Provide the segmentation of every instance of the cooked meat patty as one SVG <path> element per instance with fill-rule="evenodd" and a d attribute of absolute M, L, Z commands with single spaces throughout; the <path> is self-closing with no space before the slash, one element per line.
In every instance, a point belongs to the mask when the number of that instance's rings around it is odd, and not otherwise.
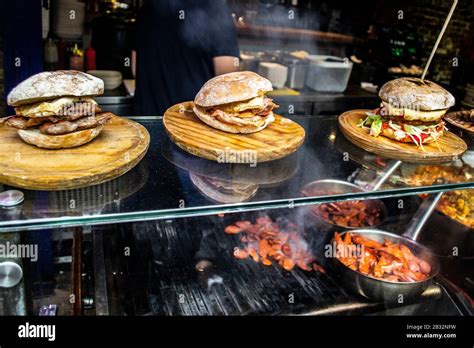
<path fill-rule="evenodd" d="M 106 123 L 110 119 L 113 114 L 106 112 L 92 116 L 84 117 L 77 120 L 73 121 L 62 120 L 55 123 L 49 122 L 43 123 L 39 128 L 42 134 L 55 135 L 67 134 L 76 131 L 93 128 Z"/>
<path fill-rule="evenodd" d="M 56 116 L 36 117 L 14 116 L 10 116 L 0 119 L 0 124 L 4 123 L 9 126 L 19 129 L 25 129 L 32 128 L 47 122 L 53 123 L 57 123 L 61 121 L 75 121 L 88 115 L 82 115 L 79 113 L 75 114 L 70 114 L 63 116 Z M 96 112 L 100 112 L 100 108 L 96 107 Z"/>
<path fill-rule="evenodd" d="M 20 116 L 10 116 L 0 119 L 0 124 L 4 124 L 18 129 L 26 129 L 30 127 L 34 127 L 34 126 L 44 122 L 44 120 L 38 119 L 32 119 Z M 36 123 L 37 121 L 41 121 L 40 123 Z"/>

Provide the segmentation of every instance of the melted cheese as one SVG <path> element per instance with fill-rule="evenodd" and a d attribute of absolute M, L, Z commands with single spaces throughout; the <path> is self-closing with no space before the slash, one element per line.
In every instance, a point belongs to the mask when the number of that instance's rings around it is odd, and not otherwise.
<path fill-rule="evenodd" d="M 250 118 L 255 117 L 255 114 L 250 111 L 244 111 L 239 113 L 238 117 L 245 118 Z"/>
<path fill-rule="evenodd" d="M 441 110 L 429 111 L 417 110 L 405 108 L 396 108 L 385 102 L 383 102 L 383 105 L 388 112 L 389 115 L 395 116 L 399 116 L 403 115 L 405 120 L 412 121 L 418 120 L 425 122 L 436 121 L 442 117 L 446 113 L 447 109 Z"/>
<path fill-rule="evenodd" d="M 263 109 L 264 105 L 264 95 L 261 95 L 254 98 L 245 101 L 232 103 L 224 106 L 222 108 L 225 112 L 230 113 L 236 113 L 241 112 L 246 110 L 257 109 Z"/>
<path fill-rule="evenodd" d="M 53 116 L 62 114 L 62 113 L 73 105 L 73 103 L 80 101 L 86 103 L 91 103 L 94 110 L 97 103 L 93 98 L 89 97 L 64 97 L 60 98 L 36 103 L 23 105 L 15 107 L 15 111 L 16 115 L 22 116 L 33 117 L 38 117 Z"/>

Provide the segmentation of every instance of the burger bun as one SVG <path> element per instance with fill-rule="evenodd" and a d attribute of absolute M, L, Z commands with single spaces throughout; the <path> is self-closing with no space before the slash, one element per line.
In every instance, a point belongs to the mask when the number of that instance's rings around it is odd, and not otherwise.
<path fill-rule="evenodd" d="M 94 128 L 82 130 L 62 135 L 48 135 L 41 133 L 39 129 L 32 129 L 18 130 L 18 133 L 22 140 L 29 144 L 34 145 L 40 148 L 51 149 L 61 149 L 78 147 L 91 141 L 97 137 L 103 129 L 104 125 L 100 125 Z"/>
<path fill-rule="evenodd" d="M 251 71 L 240 71 L 231 73 L 220 75 L 211 79 L 205 83 L 201 89 L 197 94 L 194 100 L 195 104 L 205 108 L 215 106 L 222 105 L 251 99 L 264 94 L 269 91 L 273 90 L 271 81 Z"/>
<path fill-rule="evenodd" d="M 382 130 L 381 135 L 399 142 L 408 143 L 415 143 L 410 137 L 403 139 L 397 139 L 395 136 L 395 132 L 393 129 L 389 128 L 385 128 L 383 129 Z M 435 141 L 440 137 L 443 135 L 443 131 L 442 131 L 435 133 L 423 139 L 422 144 L 426 144 L 431 143 Z"/>
<path fill-rule="evenodd" d="M 385 102 L 397 108 L 427 111 L 442 110 L 448 109 L 455 104 L 455 100 L 452 94 L 439 85 L 433 82 L 410 77 L 411 78 L 400 78 L 389 81 L 383 85 L 379 92 L 380 98 Z"/>
<path fill-rule="evenodd" d="M 7 96 L 7 103 L 11 106 L 16 106 L 34 103 L 66 96 L 73 96 L 77 97 L 92 96 L 103 94 L 104 90 L 104 81 L 89 74 L 73 70 L 58 70 L 39 73 L 28 78 L 17 85 Z"/>

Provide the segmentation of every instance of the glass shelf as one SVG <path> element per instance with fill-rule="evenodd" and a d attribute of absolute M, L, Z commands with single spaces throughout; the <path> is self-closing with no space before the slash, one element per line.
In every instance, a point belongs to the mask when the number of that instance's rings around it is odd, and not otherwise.
<path fill-rule="evenodd" d="M 58 191 L 37 191 L 23 190 L 26 200 L 17 207 L 0 210 L 0 232 L 6 232 L 116 223 L 207 215 L 222 213 L 293 207 L 317 203 L 366 198 L 382 198 L 472 188 L 474 184 L 473 146 L 469 143 L 469 150 L 460 161 L 436 165 L 422 165 L 402 163 L 395 169 L 396 161 L 381 158 L 357 148 L 347 141 L 339 131 L 337 117 L 333 116 L 316 117 L 296 116 L 292 118 L 306 129 L 306 138 L 303 146 L 295 153 L 283 159 L 254 166 L 250 164 L 226 164 L 209 161 L 187 154 L 171 143 L 166 134 L 161 117 L 133 117 L 150 131 L 151 141 L 147 155 L 134 169 L 121 177 L 103 184 L 81 189 Z M 351 193 L 321 192 L 307 192 L 306 185 L 322 179 L 349 181 L 366 190 Z M 386 174 L 389 174 L 383 185 L 376 191 L 367 189 Z M 436 178 L 443 179 L 444 184 L 436 183 Z M 2 190 L 11 189 L 7 185 Z"/>

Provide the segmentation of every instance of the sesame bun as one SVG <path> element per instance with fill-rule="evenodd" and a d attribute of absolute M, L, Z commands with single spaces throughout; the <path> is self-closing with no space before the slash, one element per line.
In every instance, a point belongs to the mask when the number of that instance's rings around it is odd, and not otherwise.
<path fill-rule="evenodd" d="M 399 78 L 388 82 L 383 85 L 379 92 L 380 98 L 385 102 L 398 107 L 399 108 L 407 108 L 427 111 L 442 110 L 452 107 L 455 103 L 454 97 L 446 90 L 444 88 L 433 82 L 416 78 Z"/>
<path fill-rule="evenodd" d="M 269 91 L 273 90 L 271 82 L 265 78 L 253 72 L 247 71 L 240 71 L 217 76 L 206 82 L 196 96 L 194 101 L 196 105 L 203 107 L 208 107 L 222 105 L 247 100 L 264 94 Z"/>
<path fill-rule="evenodd" d="M 31 76 L 19 84 L 8 94 L 7 101 L 8 105 L 13 106 L 35 103 L 41 101 L 53 99 L 65 96 L 73 96 L 78 97 L 99 95 L 104 93 L 104 85 L 103 81 L 89 74 L 73 70 L 57 70 L 59 71 L 44 72 Z"/>

